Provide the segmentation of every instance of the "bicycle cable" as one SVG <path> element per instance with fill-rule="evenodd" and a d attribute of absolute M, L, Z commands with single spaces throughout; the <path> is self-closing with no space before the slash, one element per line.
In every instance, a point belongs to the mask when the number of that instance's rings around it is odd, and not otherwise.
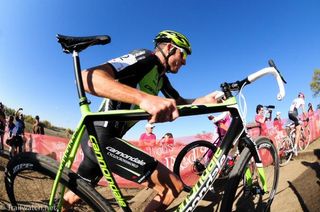
<path fill-rule="evenodd" d="M 247 105 L 245 97 L 242 92 L 243 89 L 246 84 L 246 81 L 241 87 L 239 90 L 239 112 L 243 120 L 242 120 L 245 127 L 247 123 L 246 124 L 247 110 Z"/>

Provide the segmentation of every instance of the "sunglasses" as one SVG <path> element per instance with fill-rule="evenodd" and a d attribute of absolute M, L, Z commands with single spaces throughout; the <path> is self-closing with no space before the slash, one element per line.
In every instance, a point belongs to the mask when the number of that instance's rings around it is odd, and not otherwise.
<path fill-rule="evenodd" d="M 183 59 L 186 60 L 188 54 L 187 54 L 186 50 L 177 46 L 173 44 L 172 44 L 175 48 L 179 49 L 181 53 Z"/>

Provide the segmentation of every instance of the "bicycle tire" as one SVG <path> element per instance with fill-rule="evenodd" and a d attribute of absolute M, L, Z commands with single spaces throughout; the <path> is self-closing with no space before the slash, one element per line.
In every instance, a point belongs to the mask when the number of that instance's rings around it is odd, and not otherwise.
<path fill-rule="evenodd" d="M 260 183 L 254 175 L 252 185 L 249 189 L 249 187 L 244 179 L 244 174 L 249 166 L 251 170 L 256 171 L 256 169 L 251 169 L 256 167 L 255 164 L 251 162 L 252 154 L 246 146 L 241 153 L 240 157 L 229 175 L 227 186 L 226 184 L 225 194 L 223 198 L 221 207 L 221 211 L 269 211 L 270 207 L 275 195 L 278 182 L 279 174 L 279 163 L 277 154 L 276 149 L 272 143 L 269 139 L 264 137 L 261 137 L 256 140 L 256 144 L 259 152 L 263 154 L 261 156 L 267 181 L 268 191 L 270 191 L 265 194 L 261 194 L 262 189 L 258 190 Z M 272 160 L 271 163 L 263 158 L 268 155 L 270 155 Z"/>
<path fill-rule="evenodd" d="M 49 209 L 48 205 L 52 186 L 59 166 L 58 162 L 49 157 L 35 153 L 25 152 L 17 155 L 8 162 L 5 174 L 5 183 L 7 194 L 11 203 L 11 209 L 18 211 L 32 210 L 33 211 L 48 211 Z M 80 204 L 75 204 L 71 211 L 115 211 L 104 198 L 91 186 L 72 171 L 68 169 L 64 169 L 61 178 L 60 184 L 62 184 L 68 189 L 78 195 L 82 200 Z M 58 210 L 54 205 L 53 211 Z M 56 197 L 56 201 L 58 201 L 58 197 Z"/>
<path fill-rule="evenodd" d="M 184 185 L 184 191 L 190 192 L 194 184 L 197 182 L 201 175 L 203 170 L 206 168 L 206 164 L 208 161 L 207 154 L 209 149 L 214 153 L 216 150 L 216 148 L 211 142 L 203 140 L 198 140 L 193 142 L 192 142 L 185 146 L 179 153 L 176 158 L 173 169 L 174 173 L 180 178 Z"/>
<path fill-rule="evenodd" d="M 283 166 L 287 165 L 293 156 L 294 154 L 293 150 L 294 146 L 292 140 L 290 138 L 286 136 L 279 142 L 278 146 L 279 164 L 281 166 Z"/>
<path fill-rule="evenodd" d="M 309 145 L 310 141 L 310 132 L 309 127 L 302 127 L 301 129 L 301 133 L 299 143 L 298 141 L 299 150 L 302 151 L 306 150 Z"/>

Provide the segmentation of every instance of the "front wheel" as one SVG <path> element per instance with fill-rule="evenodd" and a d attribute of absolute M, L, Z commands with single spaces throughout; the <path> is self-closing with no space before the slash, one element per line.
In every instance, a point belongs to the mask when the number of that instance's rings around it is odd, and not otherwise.
<path fill-rule="evenodd" d="M 256 145 L 263 164 L 257 164 L 256 164 L 250 151 L 247 147 L 242 150 L 239 160 L 236 163 L 229 176 L 228 184 L 226 185 L 225 194 L 222 202 L 221 211 L 269 211 L 270 207 L 275 195 L 278 182 L 279 172 L 279 164 L 277 150 L 269 139 L 264 137 L 257 138 Z M 259 168 L 262 165 L 263 169 Z"/>
<path fill-rule="evenodd" d="M 5 183 L 7 194 L 12 205 L 10 209 L 17 211 L 50 211 L 48 210 L 57 211 L 58 209 L 56 204 L 50 209 L 49 206 L 49 200 L 52 186 L 59 166 L 58 162 L 48 157 L 34 153 L 28 152 L 24 152 L 19 154 L 10 160 L 7 166 L 5 174 Z M 75 173 L 70 170 L 65 169 L 62 174 L 61 178 L 55 199 L 56 203 L 63 197 L 63 194 L 59 192 L 61 185 L 65 186 L 66 190 L 71 190 L 81 198 L 81 201 L 73 206 L 72 211 L 115 211 L 96 190 L 83 180 Z"/>

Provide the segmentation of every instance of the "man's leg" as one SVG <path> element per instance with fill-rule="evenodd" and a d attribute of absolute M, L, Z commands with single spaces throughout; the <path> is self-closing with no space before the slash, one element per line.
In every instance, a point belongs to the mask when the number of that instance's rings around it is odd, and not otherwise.
<path fill-rule="evenodd" d="M 301 130 L 301 125 L 297 125 L 296 128 L 296 132 L 295 143 L 294 148 L 295 146 L 295 156 L 299 155 L 298 154 L 297 152 L 298 144 L 299 140 L 300 142 Z"/>
<path fill-rule="evenodd" d="M 101 172 L 98 164 L 91 161 L 88 157 L 84 156 L 84 158 L 83 160 L 79 166 L 78 170 L 78 174 L 92 184 L 92 186 L 95 186 L 101 178 L 102 177 L 102 173 Z M 76 194 L 69 190 L 69 191 L 65 193 L 64 198 L 63 208 L 62 211 L 67 211 L 71 206 L 79 201 L 80 201 L 80 197 L 76 195 Z"/>
<path fill-rule="evenodd" d="M 79 201 L 80 201 L 80 197 L 75 194 L 70 190 L 69 191 L 65 193 L 64 198 L 63 206 L 62 211 L 68 211 L 68 210 L 71 206 Z"/>
<path fill-rule="evenodd" d="M 141 184 L 144 185 L 157 191 L 158 193 L 153 200 L 149 203 L 145 209 L 145 211 L 163 211 L 172 203 L 175 198 L 177 198 L 180 193 L 183 189 L 183 185 L 179 178 L 167 168 L 167 167 L 160 163 L 158 163 L 156 170 L 155 170 L 146 182 L 145 182 Z"/>

